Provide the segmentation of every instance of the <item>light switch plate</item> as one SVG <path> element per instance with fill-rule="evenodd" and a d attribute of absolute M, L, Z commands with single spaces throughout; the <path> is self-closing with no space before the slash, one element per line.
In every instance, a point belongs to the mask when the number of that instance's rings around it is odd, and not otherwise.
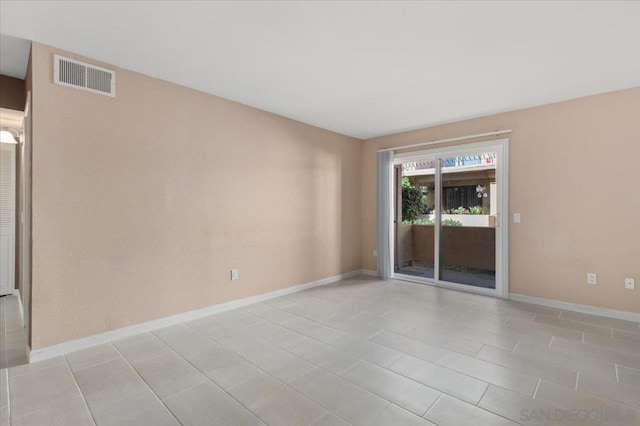
<path fill-rule="evenodd" d="M 635 288 L 635 279 L 633 278 L 625 278 L 625 289 L 632 290 L 636 289 Z"/>
<path fill-rule="evenodd" d="M 513 218 L 514 223 L 521 223 L 521 213 L 514 213 Z"/>

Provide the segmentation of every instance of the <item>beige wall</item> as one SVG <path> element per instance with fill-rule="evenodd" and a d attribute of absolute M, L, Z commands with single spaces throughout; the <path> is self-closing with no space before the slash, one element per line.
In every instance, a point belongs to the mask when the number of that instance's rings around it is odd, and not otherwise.
<path fill-rule="evenodd" d="M 105 331 L 356 270 L 361 268 L 361 176 L 362 142 L 206 94 L 121 69 L 117 71 L 116 99 L 52 84 L 52 47 L 33 43 L 33 296 L 32 345 L 35 349 Z M 229 278 L 231 268 L 239 268 L 240 280 L 231 282 Z"/>
<path fill-rule="evenodd" d="M 640 313 L 640 285 L 634 291 L 624 290 L 624 277 L 633 277 L 640 283 L 640 87 L 589 97 L 368 140 L 363 145 L 362 253 L 364 269 L 377 269 L 372 252 L 376 244 L 376 190 L 375 185 L 376 149 L 385 148 L 501 129 L 513 129 L 509 145 L 510 174 L 509 195 L 509 212 L 522 212 L 522 224 L 510 224 L 510 292 Z M 598 284 L 594 286 L 586 284 L 586 272 L 597 272 Z"/>

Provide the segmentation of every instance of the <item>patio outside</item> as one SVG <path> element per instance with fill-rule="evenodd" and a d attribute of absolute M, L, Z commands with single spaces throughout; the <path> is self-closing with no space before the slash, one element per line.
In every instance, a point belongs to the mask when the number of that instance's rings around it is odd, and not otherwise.
<path fill-rule="evenodd" d="M 495 288 L 495 228 L 496 200 L 495 182 L 496 158 L 495 153 L 484 153 L 477 155 L 446 158 L 443 162 L 441 203 L 442 219 L 440 254 L 440 280 L 487 288 Z M 434 279 L 435 167 L 434 162 L 414 162 L 403 164 L 398 200 L 402 206 L 402 219 L 396 225 L 396 273 Z"/>

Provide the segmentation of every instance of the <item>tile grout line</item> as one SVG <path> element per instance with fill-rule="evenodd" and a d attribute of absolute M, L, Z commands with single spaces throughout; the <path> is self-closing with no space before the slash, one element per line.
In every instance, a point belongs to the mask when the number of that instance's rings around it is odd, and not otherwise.
<path fill-rule="evenodd" d="M 290 381 L 292 382 L 308 374 L 315 369 L 321 369 L 355 386 L 359 389 L 367 393 L 376 396 L 389 404 L 398 405 L 380 395 L 362 387 L 356 383 L 354 383 L 343 376 L 344 372 L 341 374 L 336 374 L 313 362 L 301 357 L 296 354 L 289 351 L 286 347 L 280 346 L 267 342 L 269 344 L 295 356 L 314 366 L 313 369 L 303 373 Z M 288 383 L 272 375 L 233 350 L 225 345 L 221 342 L 216 341 L 203 333 L 201 331 L 194 328 L 194 330 L 203 335 L 207 338 L 223 346 L 261 371 L 266 375 L 272 378 L 320 407 L 324 409 L 328 412 L 343 420 L 339 415 L 305 394 L 299 391 Z M 408 377 L 404 376 L 385 367 L 379 366 L 379 367 L 396 374 L 400 375 L 400 376 L 436 391 L 442 393 L 442 391 L 433 388 Z M 333 349 L 338 350 L 347 354 L 352 355 L 347 352 L 343 351 L 339 348 L 332 346 L 325 342 L 316 341 L 321 344 L 325 344 Z M 404 408 L 399 406 L 402 409 L 416 416 L 417 414 Z M 359 361 L 355 362 L 367 361 L 353 356 Z M 250 378 L 241 383 L 246 383 L 254 378 Z M 240 383 L 229 388 L 229 390 L 239 385 Z M 314 340 L 316 340 L 308 336 L 303 336 Z M 386 406 L 380 410 L 381 412 Z M 397 360 L 392 363 L 393 365 Z M 187 326 L 191 328 L 188 324 Z M 350 370 L 353 366 L 349 368 Z"/>
<path fill-rule="evenodd" d="M 256 413 L 231 394 L 224 388 L 218 384 L 189 360 L 170 346 L 162 339 L 154 334 L 154 336 L 158 339 L 180 358 L 185 361 L 204 376 L 207 380 L 182 391 L 169 396 L 165 399 L 169 399 L 174 396 L 185 392 L 203 384 L 209 382 L 213 384 L 260 420 L 265 424 L 268 423 Z M 233 351 L 225 345 L 205 335 L 198 330 L 192 328 L 193 330 L 202 335 L 206 338 L 218 344 L 235 353 L 242 358 L 261 371 L 264 371 L 254 364 L 240 355 Z M 223 321 L 226 324 L 240 329 L 244 331 L 245 330 L 230 323 Z M 190 328 L 191 327 L 185 323 L 183 324 Z M 164 406 L 164 402 L 158 397 Z M 167 406 L 167 410 L 173 414 Z M 177 421 L 181 424 L 183 423 Z"/>
<path fill-rule="evenodd" d="M 534 400 L 537 394 L 542 379 L 540 378 L 538 378 L 538 380 L 532 396 L 531 399 Z"/>
<path fill-rule="evenodd" d="M 271 306 L 272 308 L 289 314 L 295 316 L 299 319 L 307 320 L 316 324 L 336 331 L 344 334 L 346 332 L 319 321 L 312 319 L 307 318 L 277 307 Z M 316 339 L 310 336 L 304 335 L 297 330 L 287 327 L 283 324 L 278 323 L 272 320 L 265 318 L 253 313 L 247 311 L 243 309 L 243 311 L 259 319 L 273 324 L 287 330 L 294 332 L 322 343 L 327 343 Z M 329 319 L 339 314 L 334 314 L 324 319 Z M 332 302 L 326 302 L 329 303 L 334 303 Z M 242 329 L 246 331 L 243 327 Z M 250 328 L 251 326 L 247 327 Z"/>
<path fill-rule="evenodd" d="M 427 416 L 432 409 L 436 406 L 438 402 L 445 394 L 443 391 L 439 397 L 438 395 L 438 397 L 429 408 L 422 417 L 428 420 L 426 416 Z"/>
<path fill-rule="evenodd" d="M 304 398 L 312 402 L 342 420 L 345 420 L 337 414 L 320 403 L 299 391 L 288 383 L 271 374 L 243 356 L 221 342 L 215 340 L 203 333 L 201 331 L 186 324 L 190 328 L 202 335 L 206 338 L 222 346 L 250 364 L 267 376 L 280 383 L 298 394 Z M 338 377 L 342 377 L 314 363 L 291 352 L 285 348 L 268 342 L 266 343 L 283 350 L 288 353 L 299 358 L 313 366 L 311 370 L 303 373 L 290 381 L 292 382 L 308 374 L 315 369 L 320 369 L 326 371 L 330 374 L 334 374 Z M 236 384 L 229 388 L 229 390 L 243 383 L 245 383 L 255 378 L 254 376 L 240 383 Z M 233 395 L 209 378 L 214 383 L 227 393 L 233 398 L 236 399 Z M 242 406 L 248 409 L 253 413 L 254 412 L 251 410 L 239 401 L 238 401 Z M 340 349 L 327 345 L 334 349 L 341 351 Z M 366 392 L 370 392 L 365 389 L 361 388 Z M 318 342 L 321 344 L 327 344 L 323 342 Z M 383 398 L 384 401 L 391 402 Z M 260 417 L 254 413 L 259 419 Z M 314 420 L 314 421 L 318 420 L 321 416 L 319 418 Z M 309 338 L 309 336 L 303 336 Z"/>
<path fill-rule="evenodd" d="M 73 379 L 76 388 L 80 394 L 84 403 L 85 407 L 89 413 L 94 425 L 98 424 L 97 423 L 92 412 L 89 407 L 85 397 L 78 383 L 74 373 L 73 372 L 68 361 L 65 356 L 64 358 L 66 366 Z"/>
<path fill-rule="evenodd" d="M 435 405 L 437 402 L 445 393 L 436 389 L 435 390 L 439 392 L 440 392 L 440 394 L 429 406 L 423 415 L 419 417 L 421 417 L 424 418 Z M 429 388 L 432 389 L 434 388 Z"/>
<path fill-rule="evenodd" d="M 319 402 L 299 391 L 288 383 L 287 383 L 280 379 L 261 369 L 250 361 L 246 359 L 239 354 L 236 354 L 241 358 L 253 365 L 261 371 L 263 375 L 267 376 L 272 379 L 283 385 L 292 391 L 306 399 L 310 401 L 314 404 L 323 409 L 328 413 L 330 413 L 350 424 L 351 424 L 341 417 L 336 413 L 326 407 Z M 316 366 L 315 367 L 292 380 L 292 382 L 304 376 L 317 369 L 325 370 L 322 367 Z M 255 376 L 251 378 L 243 381 L 230 387 L 229 390 L 236 387 L 240 385 L 248 382 L 259 376 Z M 314 423 L 326 413 L 324 413 L 316 419 L 313 420 Z M 247 407 L 246 406 L 240 402 L 243 406 Z M 332 375 L 334 373 L 328 372 Z M 255 415 L 260 418 L 256 413 Z M 231 395 L 234 399 L 236 398 Z M 250 410 L 252 413 L 254 412 Z"/>
<path fill-rule="evenodd" d="M 179 421 L 170 409 L 166 406 L 162 400 L 156 393 L 153 389 L 144 379 L 140 374 L 133 366 L 116 345 L 113 345 L 118 352 L 126 363 L 135 373 L 138 377 L 147 387 L 156 398 L 175 420 L 178 424 L 182 425 L 183 423 Z M 121 398 L 118 401 L 121 401 L 127 398 Z M 113 403 L 117 402 L 117 401 L 113 401 Z M 151 359 L 153 358 L 148 358 Z"/>
<path fill-rule="evenodd" d="M 352 380 L 344 376 L 345 373 L 352 369 L 357 365 L 364 362 L 368 364 L 368 361 L 361 359 L 358 362 L 341 374 L 337 375 L 337 376 L 350 383 L 365 391 L 377 396 L 386 401 L 397 406 L 402 409 L 408 412 L 418 416 L 423 417 L 429 409 L 439 398 L 444 392 L 437 389 L 431 387 L 414 379 L 406 377 L 401 374 L 380 366 L 376 366 L 385 370 L 391 373 L 394 373 L 401 377 L 402 377 L 429 389 L 441 393 L 429 406 L 425 412 L 421 415 L 416 413 L 394 401 L 391 401 L 384 396 L 372 390 L 364 388 L 360 385 Z"/>
<path fill-rule="evenodd" d="M 483 408 L 482 407 L 478 407 L 478 405 L 484 397 L 486 394 L 489 388 L 492 384 L 493 383 L 487 383 L 487 386 L 481 396 L 475 404 L 472 404 L 475 406 L 479 408 Z"/>
<path fill-rule="evenodd" d="M 74 374 L 85 370 L 89 368 L 91 368 L 99 366 L 118 359 L 123 357 L 122 356 L 118 351 L 119 358 L 108 359 L 108 360 L 98 362 L 81 368 L 74 371 L 72 370 Z M 67 355 L 83 351 L 85 350 L 100 347 L 98 346 L 108 345 L 115 349 L 115 346 L 111 341 L 104 344 L 95 346 L 77 351 L 71 352 L 67 354 L 63 355 L 62 355 L 69 365 L 70 367 L 70 364 L 67 359 Z"/>
<path fill-rule="evenodd" d="M 196 329 L 185 323 L 185 325 L 206 338 L 220 345 L 229 351 L 233 353 L 253 366 L 264 374 L 274 379 L 305 398 L 309 400 L 340 418 L 337 414 L 332 412 L 314 400 L 308 397 L 292 387 L 287 383 L 274 376 L 232 349 L 221 342 L 215 340 L 201 332 L 200 330 Z M 200 372 L 210 381 L 246 409 L 267 425 L 267 422 L 228 391 L 232 388 L 240 384 L 236 384 L 228 389 L 224 388 L 217 383 L 196 366 L 187 359 L 178 354 L 182 358 Z M 244 383 L 245 383 L 253 379 L 258 376 L 255 376 L 240 383 Z M 295 379 L 296 380 L 309 372 L 305 372 Z M 274 346 L 286 351 L 285 349 L 275 345 Z M 166 399 L 169 399 L 175 395 L 172 395 Z M 250 336 L 255 337 L 251 333 Z M 317 366 L 314 368 L 321 368 Z M 313 365 L 315 364 L 311 363 L 309 364 Z"/>
<path fill-rule="evenodd" d="M 493 385 L 505 389 L 503 387 L 467 374 L 450 368 L 444 365 L 435 363 L 435 362 L 426 361 L 408 354 L 403 354 L 403 357 L 397 360 L 393 363 L 386 369 L 399 375 L 423 385 L 429 388 L 456 399 L 469 403 L 470 405 L 474 405 L 465 400 L 461 398 L 436 388 L 434 388 L 422 382 L 420 382 L 400 372 L 390 369 L 393 365 L 401 360 L 405 356 L 409 356 L 417 359 L 423 362 L 427 363 L 432 364 L 439 367 L 482 383 L 488 385 L 486 386 Z M 520 395 L 524 395 L 519 392 L 507 389 L 510 391 Z M 519 372 L 525 376 L 527 374 Z"/>
<path fill-rule="evenodd" d="M 4 369 L 4 371 L 6 378 L 6 382 L 7 402 L 7 409 L 9 418 L 9 422 L 11 425 L 11 396 L 9 390 L 9 383 L 8 368 Z"/>

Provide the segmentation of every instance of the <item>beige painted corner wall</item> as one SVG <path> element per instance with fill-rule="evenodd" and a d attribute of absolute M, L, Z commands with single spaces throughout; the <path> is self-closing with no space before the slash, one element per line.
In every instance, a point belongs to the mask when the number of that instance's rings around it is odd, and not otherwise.
<path fill-rule="evenodd" d="M 510 291 L 527 295 L 640 313 L 640 87 L 604 94 L 367 140 L 363 144 L 362 177 L 363 241 L 362 249 L 363 269 L 376 269 L 375 258 L 371 255 L 376 243 L 376 151 L 380 149 L 501 129 L 513 129 L 509 144 L 509 213 L 521 212 L 522 223 L 509 225 L 509 265 Z M 624 277 L 636 277 L 636 291 L 624 290 Z M 594 286 L 586 284 L 586 272 L 597 272 L 599 282 Z"/>
<path fill-rule="evenodd" d="M 361 269 L 361 176 L 362 142 L 210 95 L 105 64 L 94 63 L 117 71 L 116 98 L 112 98 L 52 84 L 53 52 L 84 60 L 88 60 L 35 42 L 32 47 L 33 95 L 33 251 L 32 350 L 109 330 Z M 230 281 L 230 269 L 239 268 L 240 280 Z"/>

